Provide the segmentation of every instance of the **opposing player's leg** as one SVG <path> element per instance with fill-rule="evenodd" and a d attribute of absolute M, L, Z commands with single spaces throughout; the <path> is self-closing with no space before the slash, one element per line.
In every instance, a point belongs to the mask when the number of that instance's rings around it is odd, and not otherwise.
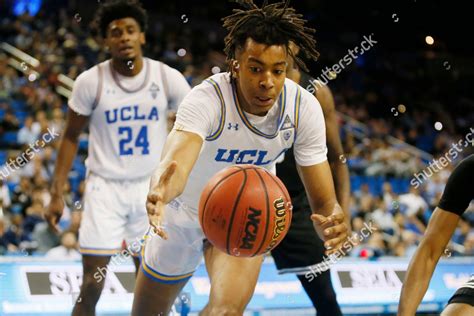
<path fill-rule="evenodd" d="M 105 276 L 107 273 L 107 265 L 110 260 L 111 256 L 99 256 L 83 255 L 82 261 L 83 265 L 83 277 L 80 294 L 76 300 L 72 313 L 73 316 L 88 315 L 86 316 L 95 315 L 95 307 L 99 299 L 105 283 Z"/>
<path fill-rule="evenodd" d="M 311 280 L 304 275 L 299 275 L 297 276 L 301 283 L 305 291 L 312 302 L 317 311 L 317 316 L 342 316 L 342 313 L 336 299 L 336 294 L 334 290 L 331 281 L 330 272 L 331 271 L 327 270 Z"/>
<path fill-rule="evenodd" d="M 213 316 L 222 315 L 233 316 L 242 315 L 254 292 L 261 266 L 263 261 L 263 256 L 259 256 L 250 258 L 235 257 L 229 255 L 210 245 L 204 251 L 205 261 L 211 284 L 211 289 L 210 298 L 208 304 L 200 314 L 202 316 Z"/>

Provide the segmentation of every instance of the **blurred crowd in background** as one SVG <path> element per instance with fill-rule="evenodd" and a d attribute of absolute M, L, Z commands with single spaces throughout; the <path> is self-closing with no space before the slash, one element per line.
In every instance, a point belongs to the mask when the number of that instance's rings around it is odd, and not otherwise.
<path fill-rule="evenodd" d="M 339 158 L 348 165 L 351 176 L 351 210 L 353 231 L 359 232 L 366 223 L 371 223 L 378 229 L 351 252 L 351 256 L 370 258 L 385 256 L 410 257 L 424 232 L 428 221 L 441 196 L 447 179 L 455 164 L 474 150 L 472 142 L 462 147 L 454 161 L 440 171 L 434 172 L 416 187 L 411 182 L 416 174 L 420 174 L 432 160 L 447 155 L 454 144 L 464 139 L 470 127 L 474 127 L 474 99 L 466 84 L 474 75 L 473 69 L 448 71 L 441 61 L 446 56 L 442 49 L 430 48 L 395 50 L 389 45 L 381 45 L 357 58 L 352 65 L 327 83 L 334 93 L 345 155 Z M 45 144 L 19 168 L 8 169 L 9 162 L 14 161 L 51 128 L 60 133 L 64 128 L 68 100 L 56 91 L 60 73 L 74 80 L 82 72 L 108 57 L 92 24 L 93 9 L 78 14 L 76 1 L 49 1 L 35 16 L 4 14 L 0 24 L 0 39 L 40 61 L 39 66 L 34 69 L 40 75 L 36 78 L 27 75 L 29 69 L 16 69 L 8 64 L 10 56 L 0 50 L 0 255 L 44 255 L 56 258 L 78 259 L 77 235 L 81 217 L 85 173 L 84 162 L 87 152 L 87 130 L 81 137 L 78 156 L 74 162 L 65 191 L 66 210 L 60 224 L 63 233 L 58 235 L 51 231 L 41 216 L 50 199 L 49 189 L 60 137 Z M 181 71 L 193 87 L 212 74 L 226 70 L 225 57 L 222 52 L 224 32 L 218 18 L 205 18 L 209 16 L 223 17 L 231 11 L 214 3 L 204 7 L 194 4 L 187 15 L 176 9 L 177 4 L 167 3 L 159 14 L 149 11 L 150 15 L 145 55 L 165 62 Z M 317 39 L 321 54 L 320 62 L 310 66 L 312 75 L 317 78 L 324 67 L 336 64 L 347 53 L 347 49 L 358 45 L 361 39 L 352 32 L 329 31 L 318 25 Z M 474 255 L 474 208 L 473 204 L 463 217 L 449 247 L 449 256 Z M 305 14 L 311 23 L 327 25 L 329 17 L 321 18 L 320 14 Z M 309 1 L 303 1 L 301 6 L 311 8 Z M 462 61 L 464 54 L 459 51 L 456 58 Z M 373 37 L 382 42 L 383 35 Z"/>

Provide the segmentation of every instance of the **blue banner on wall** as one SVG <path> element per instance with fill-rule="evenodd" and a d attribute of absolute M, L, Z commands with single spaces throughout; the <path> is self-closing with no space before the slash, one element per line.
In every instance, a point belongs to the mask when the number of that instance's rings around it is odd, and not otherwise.
<path fill-rule="evenodd" d="M 82 274 L 81 262 L 46 262 L 40 261 L 28 262 L 18 263 L 0 263 L 0 315 L 68 315 L 79 294 Z M 344 259 L 331 267 L 331 277 L 341 306 L 345 314 L 393 313 L 397 309 L 400 290 L 408 263 L 404 261 L 352 261 Z M 271 258 L 264 263 L 254 295 L 247 309 L 253 315 L 274 315 L 276 311 L 293 310 L 292 314 L 303 315 L 302 310 L 314 315 L 311 303 L 305 294 L 297 278 L 293 274 L 278 275 Z M 440 310 L 459 286 L 467 281 L 473 271 L 474 259 L 460 260 L 440 260 L 420 310 L 436 312 Z M 122 264 L 109 267 L 103 294 L 97 306 L 98 314 L 128 315 L 132 306 L 134 279 L 134 267 L 130 264 Z M 205 268 L 202 264 L 184 289 L 191 297 L 191 311 L 196 312 L 203 308 L 207 302 L 210 286 Z"/>

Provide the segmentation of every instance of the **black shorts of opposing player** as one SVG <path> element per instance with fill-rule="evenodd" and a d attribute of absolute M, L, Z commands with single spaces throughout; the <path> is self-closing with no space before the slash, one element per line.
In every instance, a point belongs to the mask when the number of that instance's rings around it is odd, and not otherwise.
<path fill-rule="evenodd" d="M 468 207 L 470 203 L 474 198 L 474 153 L 460 162 L 453 171 L 448 180 L 444 191 L 439 203 L 439 208 L 456 214 L 460 216 L 463 214 Z"/>
<path fill-rule="evenodd" d="M 459 163 L 453 171 L 448 180 L 439 204 L 439 208 L 456 214 L 460 216 L 463 215 L 470 203 L 474 198 L 474 182 L 473 178 L 474 172 L 474 154 L 469 156 Z M 472 275 L 468 282 L 459 288 L 451 298 L 447 304 L 458 303 L 462 303 L 474 306 L 474 275 Z"/>
<path fill-rule="evenodd" d="M 470 304 L 468 305 L 474 306 L 474 275 L 472 275 L 468 282 L 459 288 L 451 298 L 448 303 L 448 304 L 457 303 Z"/>

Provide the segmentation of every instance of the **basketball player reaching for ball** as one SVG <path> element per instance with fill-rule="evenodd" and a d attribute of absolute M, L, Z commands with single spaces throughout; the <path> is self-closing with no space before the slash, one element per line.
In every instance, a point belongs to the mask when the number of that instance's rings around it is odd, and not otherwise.
<path fill-rule="evenodd" d="M 398 312 L 398 316 L 413 316 L 424 296 L 437 263 L 443 253 L 457 226 L 459 219 L 474 198 L 474 187 L 472 177 L 474 173 L 474 153 L 459 163 L 453 171 L 448 180 L 438 206 L 433 213 L 424 236 L 418 248 L 410 262 L 402 289 Z M 474 273 L 468 282 L 456 291 L 441 316 L 467 316 L 474 315 Z"/>
<path fill-rule="evenodd" d="M 83 277 L 81 292 L 73 310 L 73 315 L 94 315 L 96 305 L 104 285 L 106 266 L 112 256 L 121 250 L 123 240 L 129 243 L 128 252 L 139 252 L 139 246 L 148 225 L 145 201 L 151 175 L 158 165 L 155 158 L 161 154 L 167 135 L 167 114 L 179 104 L 190 89 L 184 77 L 177 71 L 157 61 L 142 56 L 142 47 L 145 43 L 147 13 L 138 2 L 121 0 L 101 5 L 97 15 L 98 25 L 111 55 L 111 59 L 97 65 L 81 74 L 75 82 L 69 105 L 67 124 L 60 147 L 51 189 L 52 200 L 44 216 L 53 229 L 57 223 L 64 209 L 63 190 L 72 163 L 77 151 L 78 135 L 89 124 L 89 140 L 84 208 L 79 234 L 80 250 L 83 256 Z"/>
<path fill-rule="evenodd" d="M 287 3 L 265 4 L 260 9 L 251 0 L 237 1 L 245 7 L 224 19 L 224 26 L 229 32 L 225 40 L 225 50 L 231 71 L 212 76 L 194 88 L 180 105 L 174 127 L 167 139 L 159 167 L 152 178 L 147 204 L 151 227 L 158 235 L 148 236 L 143 252 L 141 266 L 136 283 L 132 315 L 167 315 L 176 296 L 201 262 L 203 254 L 211 285 L 209 302 L 200 315 L 242 315 L 253 294 L 263 259 L 263 255 L 247 258 L 237 257 L 221 251 L 206 242 L 198 218 L 198 205 L 201 192 L 209 179 L 217 172 L 233 164 L 255 164 L 274 171 L 277 158 L 293 145 L 299 172 L 306 189 L 313 213 L 314 227 L 325 241 L 326 255 L 336 252 L 347 238 L 347 227 L 344 214 L 337 202 L 330 169 L 327 161 L 324 117 L 317 99 L 311 94 L 286 77 L 287 56 L 292 52 L 288 49 L 289 41 L 294 41 L 307 56 L 316 59 L 317 55 L 311 29 L 304 26 L 305 22 Z M 305 69 L 303 62 L 295 56 L 296 62 Z"/>
<path fill-rule="evenodd" d="M 333 316 L 342 315 L 332 284 L 329 269 L 314 277 L 311 267 L 318 264 L 324 260 L 324 247 L 323 242 L 318 236 L 308 218 L 310 217 L 311 209 L 303 184 L 299 178 L 295 176 L 297 172 L 295 159 L 292 148 L 285 153 L 284 161 L 277 164 L 277 176 L 282 180 L 289 192 L 293 205 L 293 214 L 290 228 L 286 236 L 280 244 L 270 252 L 280 273 L 296 273 L 298 278 L 317 311 L 318 315 L 325 316 Z M 315 95 L 321 105 L 326 125 L 326 134 L 328 153 L 328 161 L 330 165 L 334 181 L 337 198 L 346 216 L 348 227 L 350 218 L 349 207 L 350 189 L 349 172 L 346 164 L 339 158 L 344 156 L 338 129 L 338 125 L 332 93 L 326 85 L 317 81 L 306 73 L 301 71 L 294 62 L 293 58 L 289 58 L 286 76 Z M 300 49 L 291 42 L 290 48 L 294 55 L 298 55 Z"/>

